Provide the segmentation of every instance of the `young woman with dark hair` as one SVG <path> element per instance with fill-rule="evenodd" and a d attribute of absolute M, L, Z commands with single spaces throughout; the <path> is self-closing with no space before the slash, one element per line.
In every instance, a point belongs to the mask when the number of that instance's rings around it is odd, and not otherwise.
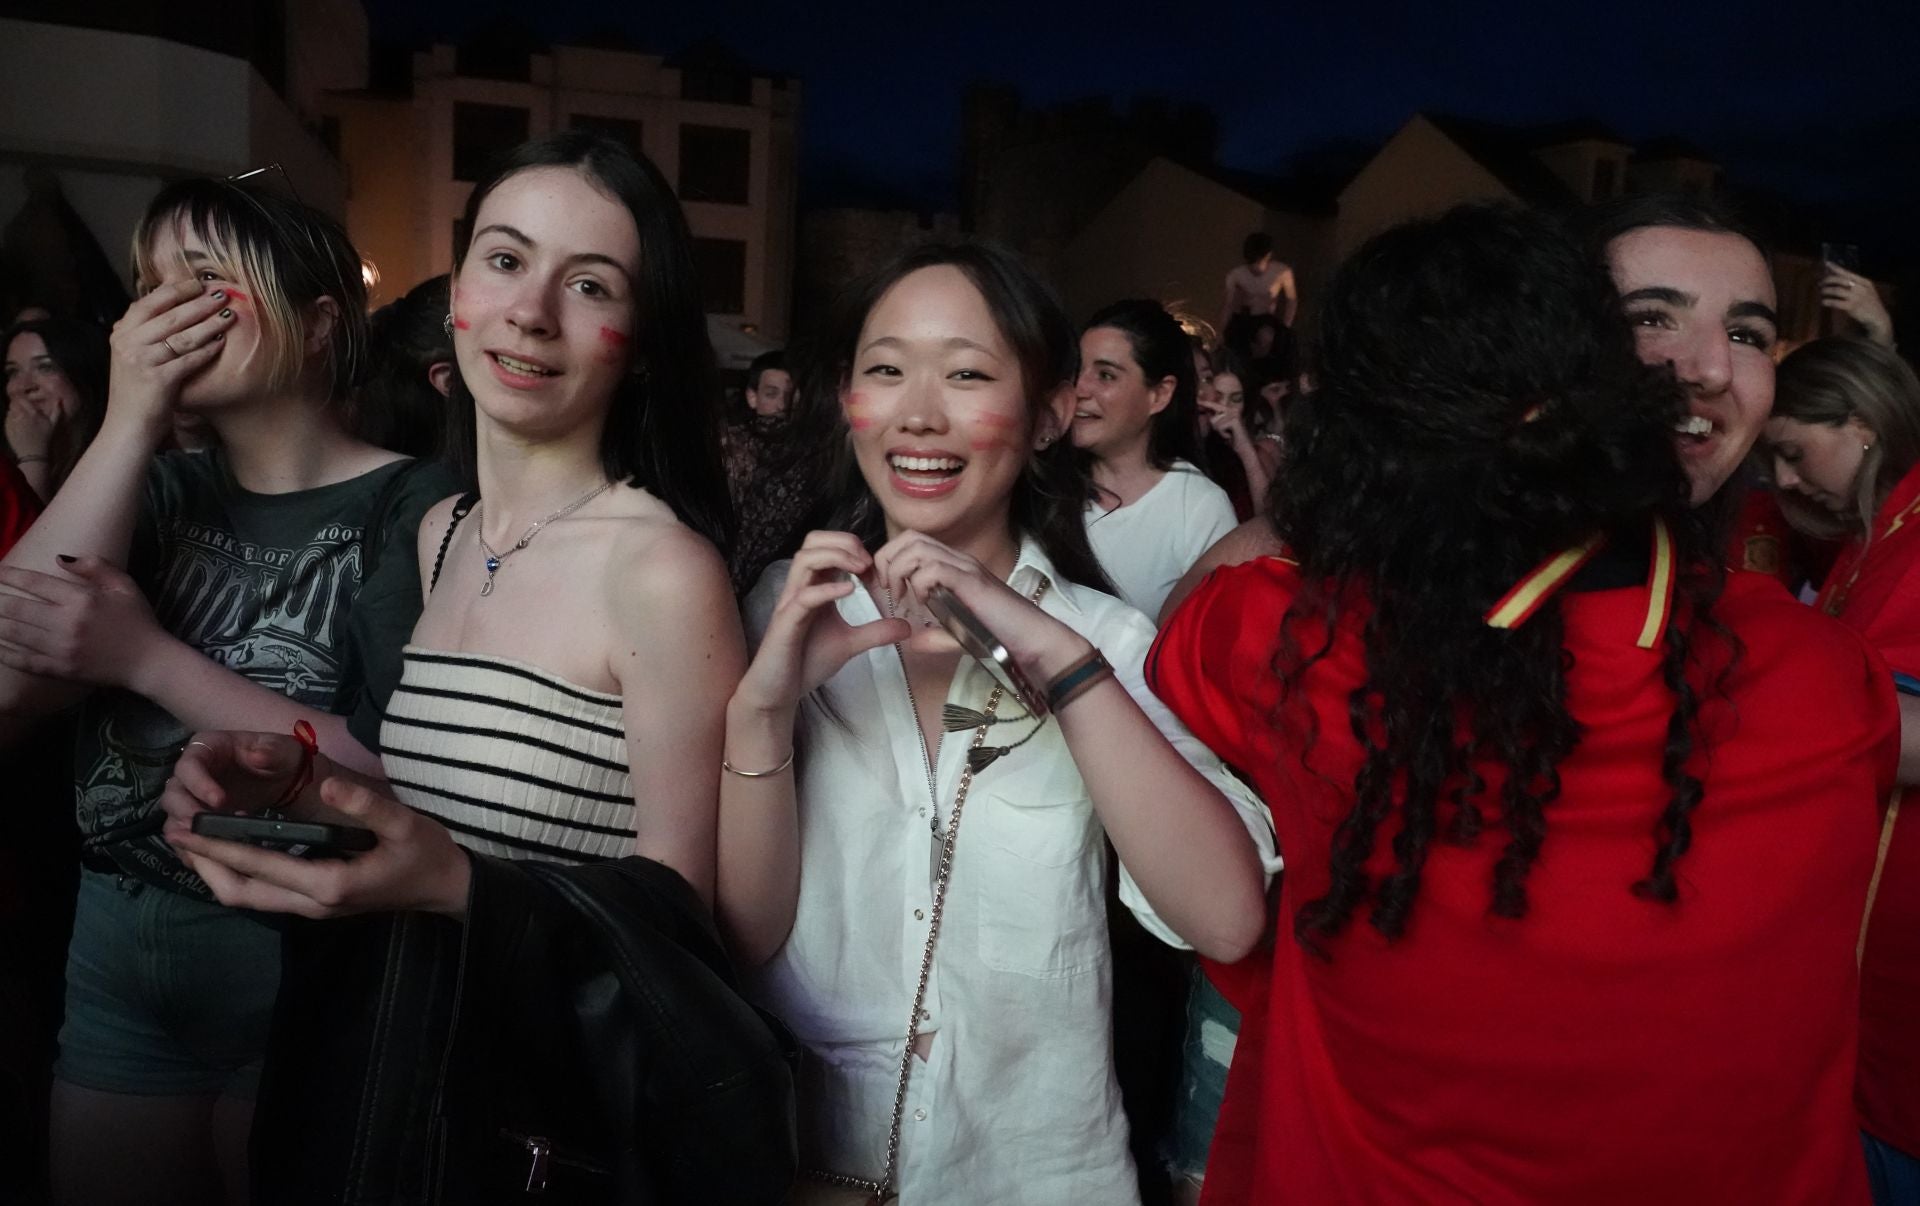
<path fill-rule="evenodd" d="M 728 531 L 729 510 L 717 460 L 712 353 L 704 338 L 685 219 L 657 170 L 607 138 L 574 131 L 520 145 L 469 200 L 470 240 L 454 280 L 450 323 L 458 366 L 449 454 L 473 472 L 480 490 L 436 505 L 420 528 L 419 568 L 429 592 L 381 738 L 383 772 L 399 798 L 368 801 L 375 816 L 399 816 L 401 802 L 437 821 L 352 863 L 323 868 L 344 882 L 327 908 L 304 896 L 313 866 L 174 831 L 168 836 L 232 903 L 319 915 L 413 906 L 458 915 L 464 906 L 468 851 L 578 862 L 639 852 L 671 866 L 706 898 L 713 884 L 713 826 L 723 708 L 745 659 L 715 541 Z M 288 738 L 273 745 L 296 759 Z"/>
<path fill-rule="evenodd" d="M 1156 615 L 1167 591 L 1213 542 L 1235 525 L 1233 507 L 1226 494 L 1195 466 L 1201 455 L 1195 434 L 1196 394 L 1190 337 L 1157 301 L 1131 300 L 1112 304 L 1094 315 L 1081 335 L 1072 432 L 1073 445 L 1089 454 L 1096 493 L 1085 514 L 1089 541 L 1122 598 L 1149 617 Z"/>
<path fill-rule="evenodd" d="M 852 290 L 827 331 L 803 392 L 830 455 L 834 530 L 813 531 L 793 560 L 772 566 L 746 604 L 760 647 L 729 708 L 722 806 L 719 911 L 766 1004 L 789 1021 L 801 1041 L 802 1162 L 842 1192 L 1037 1204 L 1138 1200 L 1112 1068 L 1109 965 L 1104 910 L 1108 836 L 1120 856 L 1120 898 L 1160 938 L 1232 960 L 1250 949 L 1259 933 L 1269 831 L 1247 793 L 1142 691 L 1137 675 L 1153 626 L 1109 594 L 1081 521 L 1089 487 L 1063 437 L 1073 414 L 1074 331 L 1050 293 L 1009 254 L 977 243 L 928 244 L 903 255 Z M 1050 714 L 1034 717 L 925 618 L 937 592 L 948 592 L 998 637 L 1019 673 L 1051 696 Z"/>
<path fill-rule="evenodd" d="M 1900 687 L 1902 786 L 1920 782 L 1920 640 L 1920 478 L 1920 376 L 1891 349 L 1866 339 L 1829 338 L 1802 345 L 1779 365 L 1775 402 L 1765 437 L 1786 518 L 1810 537 L 1846 540 L 1816 600 L 1816 606 L 1860 633 L 1886 658 Z M 1920 1008 L 1920 825 L 1896 792 L 1887 803 L 1861 942 L 1862 1034 L 1857 1094 L 1876 1203 L 1910 1203 L 1920 1188 L 1920 1047 L 1912 1022 Z"/>
<path fill-rule="evenodd" d="M 571 131 L 522 143 L 473 192 L 447 319 L 458 364 L 449 449 L 479 489 L 436 505 L 421 526 L 416 565 L 428 592 L 379 740 L 384 783 L 315 758 L 295 816 L 343 816 L 376 832 L 378 845 L 349 861 L 317 862 L 196 835 L 189 825 L 199 810 L 246 808 L 287 789 L 306 760 L 291 737 L 254 733 L 201 734 L 177 770 L 167 837 L 226 903 L 315 918 L 423 912 L 460 920 L 467 929 L 459 991 L 511 977 L 517 946 L 494 962 L 472 953 L 532 922 L 511 904 L 480 910 L 481 890 L 524 881 L 497 869 L 520 859 L 567 865 L 612 863 L 613 882 L 663 866 L 695 912 L 712 899 L 724 711 L 746 661 L 734 596 L 715 542 L 726 538 L 731 519 L 718 456 L 718 390 L 684 215 L 659 170 L 607 137 Z M 375 1034 L 330 1069 L 295 1045 L 283 1062 L 352 1099 L 388 1065 L 418 1069 L 426 1084 L 481 1075 L 444 1034 L 414 1045 Z M 270 1098 L 271 1143 L 292 1156 L 351 1136 L 302 1145 L 302 1126 L 339 1126 L 311 1110 L 309 1087 L 282 1077 Z M 698 1161 L 642 1146 L 643 1185 L 679 1185 Z M 407 989 L 391 980 L 330 989 L 343 998 Z M 457 1139 L 462 1159 L 481 1159 L 496 1135 Z M 401 1111 L 413 1126 L 446 1103 L 409 1099 Z M 738 1166 L 760 1171 L 765 1150 L 742 1138 Z M 605 1119 L 646 1107 L 626 1098 L 599 1103 Z M 275 1201 L 295 1192 L 298 1172 L 279 1169 Z M 614 1161 L 635 1159 L 633 1136 L 613 1136 Z M 452 1022 L 495 1003 L 460 997 Z M 566 1064 L 543 1074 L 591 1078 Z M 608 877 L 572 879 L 587 894 Z M 340 950 L 316 936 L 317 959 Z M 423 1153 L 387 1151 L 405 1166 Z M 666 930 L 661 916 L 633 923 Z"/>
<path fill-rule="evenodd" d="M 1857 1200 L 1865 1189 L 1850 1093 L 1858 998 L 1853 948 L 1874 850 L 1874 805 L 1894 773 L 1895 709 L 1884 671 L 1867 645 L 1755 575 L 1725 574 L 1672 440 L 1688 399 L 1637 357 L 1606 274 L 1547 216 L 1466 207 L 1377 236 L 1340 271 L 1324 302 L 1317 390 L 1294 405 L 1273 520 L 1289 551 L 1215 572 L 1170 619 L 1148 664 L 1152 687 L 1270 802 L 1287 862 L 1273 950 L 1212 975 L 1245 1018 L 1206 1177 L 1209 1200 L 1544 1202 Z"/>
<path fill-rule="evenodd" d="M 17 324 L 0 341 L 5 354 L 6 409 L 5 438 L 8 450 L 40 500 L 50 499 L 72 470 L 100 427 L 108 393 L 108 350 L 106 334 L 90 323 L 73 319 L 46 318 Z"/>
<path fill-rule="evenodd" d="M 106 419 L 43 515 L 0 566 L 0 712 L 42 716 L 80 702 L 74 774 L 83 860 L 53 1101 L 53 1181 L 61 1202 L 219 1201 L 243 1198 L 245 1137 L 279 969 L 279 933 L 252 915 L 223 907 L 162 840 L 159 800 L 172 763 L 195 728 L 310 726 L 329 758 L 372 771 L 379 714 L 398 674 L 400 647 L 420 608 L 417 575 L 407 554 L 422 512 L 449 483 L 351 435 L 345 411 L 366 350 L 360 257 L 333 220 L 279 195 L 227 181 L 189 180 L 165 188 L 149 206 L 132 247 L 142 294 L 114 329 Z M 179 412 L 200 416 L 220 439 L 210 454 L 161 453 Z"/>

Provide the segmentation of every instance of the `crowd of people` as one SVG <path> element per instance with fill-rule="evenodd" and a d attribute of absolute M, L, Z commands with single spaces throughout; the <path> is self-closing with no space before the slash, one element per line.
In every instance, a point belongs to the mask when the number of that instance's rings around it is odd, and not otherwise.
<path fill-rule="evenodd" d="M 184 180 L 154 197 L 133 241 L 138 296 L 110 332 L 51 315 L 6 330 L 5 457 L 0 457 L 0 741 L 17 823 L 0 861 L 1 1113 L 27 1148 L 0 1192 L 64 1203 L 786 1202 L 1029 1203 L 1920 1203 L 1920 840 L 1899 809 L 1920 749 L 1920 385 L 1871 280 L 1832 265 L 1820 285 L 1836 334 L 1783 350 L 1767 257 L 1739 223 L 1702 199 L 1643 194 L 1574 214 L 1469 205 L 1377 234 L 1307 298 L 1265 234 L 1248 237 L 1215 328 L 1124 298 L 1077 322 L 1018 255 L 972 239 L 903 247 L 722 398 L 685 216 L 654 165 L 602 135 L 568 131 L 512 148 L 470 194 L 456 268 L 370 315 L 358 256 L 339 224 L 258 180 Z"/>

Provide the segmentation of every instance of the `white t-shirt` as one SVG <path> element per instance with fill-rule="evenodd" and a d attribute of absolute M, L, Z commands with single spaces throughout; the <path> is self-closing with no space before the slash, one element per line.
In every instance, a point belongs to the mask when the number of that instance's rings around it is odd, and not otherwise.
<path fill-rule="evenodd" d="M 904 1203 L 992 1203 L 996 1206 L 1137 1206 L 1139 1197 L 1113 1065 L 1105 833 L 1058 725 L 1049 721 L 1026 743 L 977 774 L 964 809 L 919 1032 L 934 1036 L 926 1060 L 913 1063 L 903 1121 L 898 1184 Z M 783 1017 L 802 1044 L 799 1084 L 802 1167 L 870 1178 L 881 1173 L 911 1006 L 930 922 L 938 848 L 932 825 L 948 823 L 971 733 L 952 733 L 933 754 L 937 806 L 930 798 L 920 732 L 898 653 L 886 645 L 851 659 L 825 687 L 834 715 L 809 707 L 796 771 L 802 868 L 794 927 L 779 953 L 747 977 L 749 995 Z M 1024 596 L 1049 582 L 1039 606 L 1097 645 L 1149 720 L 1227 799 L 1247 828 L 1269 876 L 1280 867 L 1266 807 L 1144 686 L 1143 661 L 1156 633 L 1142 616 L 1110 596 L 1060 578 L 1036 542 L 1026 540 L 1009 581 Z M 743 607 L 752 640 L 764 633 L 792 563 L 779 561 L 765 573 Z M 977 664 L 962 658 L 946 702 L 984 708 L 993 682 Z M 1150 932 L 1175 945 L 1186 946 L 1156 915 L 1122 864 L 1117 895 Z M 868 591 L 856 590 L 835 605 L 851 626 L 881 618 Z M 1030 726 L 1017 724 L 993 728 L 995 745 L 1017 740 Z"/>
<path fill-rule="evenodd" d="M 1229 313 L 1246 313 L 1258 316 L 1276 313 L 1280 278 L 1289 270 L 1287 265 L 1276 260 L 1270 262 L 1265 272 L 1256 272 L 1248 265 L 1239 265 L 1228 273 L 1224 281 Z"/>
<path fill-rule="evenodd" d="M 1237 519 L 1229 496 L 1190 463 L 1179 461 L 1144 495 L 1129 505 L 1108 511 L 1092 503 L 1085 513 L 1091 547 L 1124 600 L 1154 620 L 1175 584 L 1213 544 L 1237 526 Z"/>

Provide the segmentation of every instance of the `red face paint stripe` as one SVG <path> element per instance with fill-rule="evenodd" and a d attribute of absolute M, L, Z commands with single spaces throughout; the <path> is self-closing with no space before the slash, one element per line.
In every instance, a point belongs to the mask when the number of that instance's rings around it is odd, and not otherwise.
<path fill-rule="evenodd" d="M 629 342 L 629 335 L 609 327 L 601 326 L 599 330 L 599 337 L 602 341 L 615 348 L 625 347 Z"/>
<path fill-rule="evenodd" d="M 471 325 L 467 320 L 456 318 L 454 321 L 455 328 L 461 330 L 467 330 L 471 329 Z"/>

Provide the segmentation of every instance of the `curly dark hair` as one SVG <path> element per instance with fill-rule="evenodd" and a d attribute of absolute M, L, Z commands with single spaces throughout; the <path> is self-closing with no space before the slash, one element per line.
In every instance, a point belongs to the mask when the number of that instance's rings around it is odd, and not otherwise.
<path fill-rule="evenodd" d="M 1692 633 L 1709 618 L 1724 579 L 1710 530 L 1693 511 L 1671 436 L 1683 399 L 1669 372 L 1640 363 L 1610 280 L 1556 218 L 1506 207 L 1469 206 L 1387 231 L 1359 249 L 1331 282 L 1323 303 L 1319 387 L 1289 410 L 1287 455 L 1274 492 L 1273 523 L 1298 558 L 1303 586 L 1282 623 L 1274 659 L 1287 705 L 1303 677 L 1326 654 L 1343 615 L 1361 626 L 1368 679 L 1348 698 L 1349 723 L 1364 752 L 1351 810 L 1334 833 L 1328 893 L 1301 906 L 1293 922 L 1296 939 L 1319 953 L 1367 901 L 1369 923 L 1391 940 L 1405 932 L 1433 838 L 1471 845 L 1487 827 L 1506 831 L 1491 883 L 1491 912 L 1514 919 L 1528 911 L 1526 881 L 1547 837 L 1547 813 L 1560 791 L 1558 767 L 1581 740 L 1582 726 L 1567 708 L 1568 653 L 1561 607 L 1552 599 L 1517 629 L 1492 629 L 1482 616 L 1543 559 L 1600 533 L 1622 557 L 1646 548 L 1654 517 L 1664 518 L 1674 537 L 1679 592 L 1664 637 L 1664 680 L 1675 697 L 1661 769 L 1673 792 L 1656 826 L 1652 867 L 1631 891 L 1651 900 L 1677 900 L 1674 866 L 1691 842 L 1690 817 L 1703 793 L 1692 764 L 1699 690 L 1687 678 Z M 1366 868 L 1387 827 L 1395 868 L 1376 880 Z M 1502 767 L 1494 817 L 1482 811 L 1490 764 Z M 1309 625 L 1327 635 L 1302 641 Z"/>

